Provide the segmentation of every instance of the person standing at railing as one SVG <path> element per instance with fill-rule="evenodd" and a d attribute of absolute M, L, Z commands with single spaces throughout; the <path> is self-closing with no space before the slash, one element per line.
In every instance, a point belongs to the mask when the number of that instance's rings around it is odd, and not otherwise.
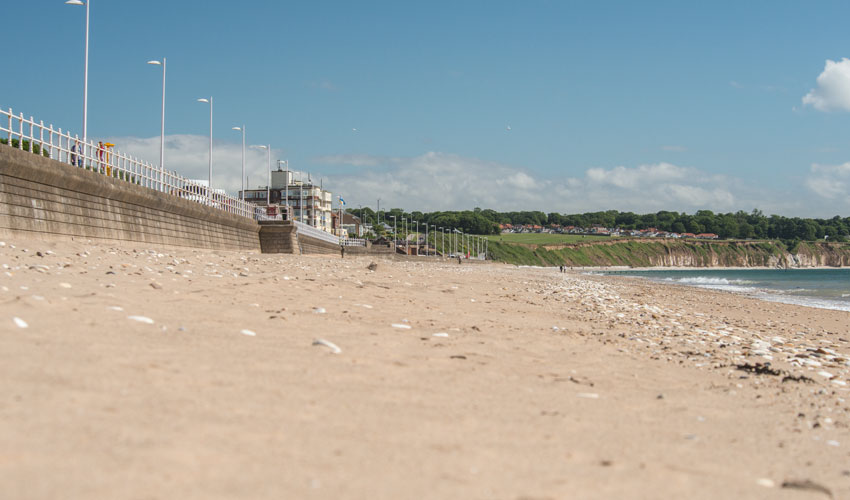
<path fill-rule="evenodd" d="M 79 159 L 77 153 L 79 150 L 79 141 L 77 141 L 71 146 L 70 153 L 71 151 L 70 157 L 70 161 L 72 165 L 82 167 L 82 159 L 80 156 Z"/>
<path fill-rule="evenodd" d="M 103 163 L 104 147 L 103 142 L 99 140 L 97 147 L 98 170 L 99 173 L 104 173 Z"/>

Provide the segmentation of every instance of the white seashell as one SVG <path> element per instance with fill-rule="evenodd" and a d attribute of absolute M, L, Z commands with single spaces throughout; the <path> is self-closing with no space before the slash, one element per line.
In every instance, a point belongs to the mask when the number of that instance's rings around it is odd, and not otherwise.
<path fill-rule="evenodd" d="M 764 487 L 771 488 L 775 486 L 775 482 L 770 479 L 766 478 L 760 478 L 755 482 L 759 485 Z"/>
<path fill-rule="evenodd" d="M 20 318 L 14 316 L 13 320 L 16 325 L 20 328 L 27 328 L 28 326 L 27 322 Z"/>
<path fill-rule="evenodd" d="M 248 336 L 256 336 L 256 334 L 254 331 L 246 329 L 242 329 L 240 333 L 241 333 Z"/>
<path fill-rule="evenodd" d="M 445 338 L 449 337 L 449 334 L 444 332 L 439 332 L 441 333 L 435 333 L 431 335 L 434 337 L 441 337 Z"/>
<path fill-rule="evenodd" d="M 110 306 L 106 308 L 114 311 L 119 311 L 119 312 L 124 310 L 122 307 L 118 306 Z"/>
<path fill-rule="evenodd" d="M 73 287 L 68 283 L 62 282 L 63 283 L 59 283 L 59 286 L 63 288 L 69 289 Z"/>
<path fill-rule="evenodd" d="M 152 319 L 144 316 L 129 316 L 128 319 L 148 324 L 152 324 L 155 322 Z"/>
<path fill-rule="evenodd" d="M 579 393 L 578 392 L 577 397 L 589 399 L 599 399 L 599 395 L 595 393 Z"/>
<path fill-rule="evenodd" d="M 825 378 L 830 379 L 834 377 L 834 375 L 826 371 L 821 371 L 817 374 Z"/>
<path fill-rule="evenodd" d="M 337 354 L 341 353 L 342 351 L 337 345 L 331 342 L 324 339 L 315 339 L 312 345 L 316 346 L 317 345 L 328 347 L 332 353 Z"/>
<path fill-rule="evenodd" d="M 409 329 L 413 328 L 409 325 L 395 323 L 391 325 L 392 327 L 402 329 Z"/>

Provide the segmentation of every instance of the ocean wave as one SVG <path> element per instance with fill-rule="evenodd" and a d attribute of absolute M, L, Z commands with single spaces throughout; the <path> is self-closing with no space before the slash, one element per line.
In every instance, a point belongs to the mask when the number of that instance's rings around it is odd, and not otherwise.
<path fill-rule="evenodd" d="M 802 296 L 784 295 L 771 293 L 756 294 L 755 297 L 767 301 L 784 303 L 816 308 L 844 311 L 850 311 L 850 305 L 843 301 L 831 300 L 820 298 Z"/>
<path fill-rule="evenodd" d="M 668 280 L 683 284 L 702 286 L 716 286 L 739 285 L 749 285 L 755 283 L 747 280 L 719 278 L 715 277 L 698 276 L 696 277 L 687 277 L 675 279 L 671 278 L 667 278 Z"/>

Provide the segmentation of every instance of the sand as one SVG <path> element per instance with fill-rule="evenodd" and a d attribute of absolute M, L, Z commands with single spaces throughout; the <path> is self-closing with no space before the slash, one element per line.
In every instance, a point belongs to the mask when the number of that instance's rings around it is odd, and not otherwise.
<path fill-rule="evenodd" d="M 493 264 L 258 254 L 71 242 L 48 242 L 6 237 L 0 252 L 0 497 L 14 499 L 215 499 L 220 498 L 303 499 L 817 498 L 850 498 L 849 313 L 766 302 L 725 293 L 641 281 Z"/>

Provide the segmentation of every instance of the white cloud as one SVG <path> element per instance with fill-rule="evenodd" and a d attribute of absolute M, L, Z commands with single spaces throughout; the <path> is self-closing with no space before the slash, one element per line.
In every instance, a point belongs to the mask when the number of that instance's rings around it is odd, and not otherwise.
<path fill-rule="evenodd" d="M 318 157 L 314 159 L 315 162 L 328 165 L 344 165 L 358 167 L 367 166 L 371 167 L 394 163 L 397 159 L 387 157 L 383 157 L 368 155 L 361 155 L 352 154 L 348 155 L 330 155 Z"/>
<path fill-rule="evenodd" d="M 727 211 L 761 209 L 768 213 L 804 216 L 829 216 L 850 211 L 850 162 L 838 166 L 813 165 L 801 193 L 796 185 L 781 193 L 765 191 L 752 183 L 670 163 L 590 168 L 578 175 L 555 178 L 544 178 L 530 171 L 503 164 L 439 152 L 431 152 L 415 157 L 387 157 L 367 155 L 338 155 L 315 158 L 312 163 L 351 167 L 344 175 L 323 176 L 326 188 L 344 197 L 350 207 L 360 204 L 373 206 L 379 197 L 383 206 L 426 211 L 468 209 L 479 207 L 500 210 L 541 210 L 547 212 L 574 213 L 611 209 L 643 213 L 661 210 L 692 211 L 700 209 Z M 207 179 L 209 137 L 195 135 L 166 136 L 165 168 L 190 179 Z M 235 195 L 241 187 L 241 143 L 215 141 L 213 153 L 213 185 Z M 148 138 L 109 138 L 120 152 L 156 163 L 159 157 L 159 136 Z M 265 187 L 267 176 L 267 156 L 266 151 L 248 148 L 246 166 L 251 188 Z M 272 150 L 272 169 L 282 152 Z M 819 196 L 806 195 L 806 187 Z"/>
<path fill-rule="evenodd" d="M 850 59 L 842 58 L 839 62 L 827 60 L 823 71 L 817 78 L 817 88 L 813 89 L 801 99 L 804 105 L 811 105 L 817 110 L 826 112 L 833 111 L 850 111 Z"/>
<path fill-rule="evenodd" d="M 844 163 L 844 164 L 833 166 L 815 164 L 811 166 L 811 173 L 806 180 L 806 186 L 819 196 L 827 199 L 833 202 L 834 210 L 841 210 L 845 212 L 850 209 L 850 163 Z"/>
<path fill-rule="evenodd" d="M 409 210 L 446 210 L 478 207 L 502 210 L 538 210 L 570 213 L 609 209 L 640 211 L 713 209 L 718 210 L 753 209 L 750 200 L 736 196 L 732 188 L 735 183 L 721 176 L 710 175 L 695 169 L 663 163 L 634 167 L 590 168 L 581 177 L 568 177 L 553 180 L 541 178 L 530 172 L 500 164 L 448 154 L 431 152 L 417 157 L 389 159 L 383 164 L 377 156 L 374 162 L 365 162 L 362 156 L 351 157 L 352 163 L 387 166 L 380 170 L 362 169 L 355 174 L 331 177 L 329 186 L 342 192 L 346 199 L 372 206 L 377 198 L 382 198 L 382 206 L 403 207 Z M 334 165 L 345 157 L 334 157 Z"/>
<path fill-rule="evenodd" d="M 168 135 L 165 139 L 165 166 L 167 170 L 176 172 L 189 179 L 206 180 L 209 176 L 209 137 L 196 135 Z M 235 196 L 241 188 L 242 148 L 241 143 L 216 141 L 214 137 L 213 147 L 212 170 L 213 188 L 223 188 L 230 194 Z M 159 164 L 160 146 L 160 136 L 148 138 L 122 137 L 109 138 L 108 141 L 116 144 L 115 150 L 155 164 Z M 265 150 L 246 147 L 246 175 L 250 183 L 246 188 L 266 187 L 268 175 L 268 158 Z M 272 149 L 272 169 L 276 169 L 280 152 Z"/>

